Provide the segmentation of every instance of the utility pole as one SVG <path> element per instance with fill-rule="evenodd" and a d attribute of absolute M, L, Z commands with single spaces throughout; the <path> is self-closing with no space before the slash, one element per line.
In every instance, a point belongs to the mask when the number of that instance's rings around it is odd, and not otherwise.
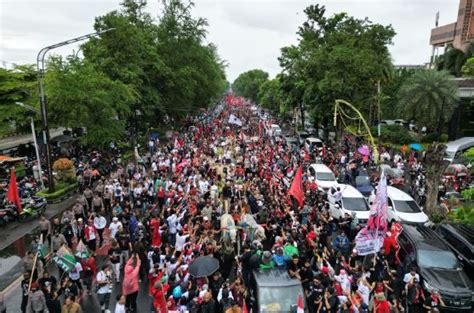
<path fill-rule="evenodd" d="M 304 103 L 302 100 L 300 103 L 300 112 L 301 116 L 302 130 L 305 130 L 305 125 L 304 108 Z"/>
<path fill-rule="evenodd" d="M 380 80 L 378 80 L 377 83 L 377 118 L 378 122 L 377 129 L 378 137 L 382 136 L 381 135 L 381 122 L 380 118 L 381 112 L 380 103 L 381 91 Z"/>
<path fill-rule="evenodd" d="M 47 116 L 47 99 L 45 93 L 44 83 L 45 73 L 45 57 L 48 52 L 56 48 L 60 47 L 81 41 L 85 40 L 103 33 L 113 30 L 113 28 L 107 29 L 97 32 L 78 37 L 65 41 L 42 48 L 39 52 L 37 56 L 38 83 L 39 87 L 40 108 L 43 131 L 43 139 L 45 146 L 46 163 L 48 174 L 48 190 L 51 194 L 54 190 L 54 182 L 52 170 L 52 162 L 50 142 L 50 137 L 48 121 Z"/>

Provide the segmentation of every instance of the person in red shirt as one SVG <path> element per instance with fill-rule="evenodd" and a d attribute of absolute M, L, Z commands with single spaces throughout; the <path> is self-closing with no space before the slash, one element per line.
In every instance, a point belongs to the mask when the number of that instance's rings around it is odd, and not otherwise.
<path fill-rule="evenodd" d="M 390 313 L 390 305 L 388 301 L 386 299 L 384 294 L 382 293 L 377 293 L 375 298 L 374 305 L 374 312 L 377 313 Z"/>

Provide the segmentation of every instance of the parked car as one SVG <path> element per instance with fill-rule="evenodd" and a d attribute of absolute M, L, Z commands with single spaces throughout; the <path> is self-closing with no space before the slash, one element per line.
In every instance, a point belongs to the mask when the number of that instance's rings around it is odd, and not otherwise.
<path fill-rule="evenodd" d="M 256 300 L 254 304 L 254 308 L 253 312 L 296 312 L 298 297 L 301 296 L 304 302 L 305 297 L 302 285 L 300 280 L 291 278 L 288 274 L 287 270 L 281 269 L 266 269 L 262 270 L 257 270 L 253 272 L 256 284 L 253 293 Z M 305 302 L 304 305 L 306 309 Z"/>
<path fill-rule="evenodd" d="M 389 221 L 398 221 L 404 223 L 419 223 L 423 224 L 429 221 L 428 216 L 424 213 L 422 209 L 412 197 L 403 191 L 397 188 L 390 186 L 387 187 L 388 205 L 389 209 L 388 214 Z"/>
<path fill-rule="evenodd" d="M 310 152 L 315 151 L 315 149 L 321 150 L 324 146 L 324 142 L 321 139 L 314 137 L 307 137 L 305 141 L 305 148 Z"/>
<path fill-rule="evenodd" d="M 424 290 L 427 294 L 435 290 L 439 292 L 444 301 L 446 306 L 444 309 L 465 312 L 472 312 L 472 283 L 462 268 L 456 257 L 444 242 L 440 240 L 434 231 L 429 228 L 419 225 L 403 225 L 402 231 L 398 238 L 400 248 L 398 252 L 398 256 L 406 273 L 412 265 L 417 266 L 420 277 L 420 283 Z"/>
<path fill-rule="evenodd" d="M 465 272 L 469 275 L 472 280 L 474 280 L 474 229 L 468 226 L 460 224 L 439 224 L 435 229 L 435 231 L 439 236 L 445 242 L 458 258 L 464 267 Z"/>
<path fill-rule="evenodd" d="M 474 147 L 474 137 L 464 137 L 447 143 L 446 146 L 447 146 L 445 154 L 444 160 L 448 161 L 451 163 L 458 163 L 458 161 L 462 161 L 463 157 L 462 154 L 469 149 L 469 148 Z"/>
<path fill-rule="evenodd" d="M 306 138 L 310 137 L 310 134 L 308 132 L 304 131 L 297 131 L 296 134 L 300 144 L 303 144 L 305 142 Z"/>
<path fill-rule="evenodd" d="M 330 193 L 328 194 L 329 208 L 329 212 L 332 217 L 336 219 L 343 217 L 346 213 L 350 215 L 355 214 L 358 219 L 360 223 L 366 223 L 369 217 L 370 213 L 370 209 L 364 197 L 357 189 L 350 185 L 343 184 L 339 184 L 336 188 L 340 188 L 342 195 L 342 199 L 340 202 L 336 202 L 334 198 Z"/>
<path fill-rule="evenodd" d="M 338 184 L 335 177 L 333 172 L 326 165 L 322 164 L 311 164 L 308 168 L 308 175 L 313 176 L 317 185 L 319 190 L 322 190 L 326 192 L 331 188 L 337 186 Z"/>

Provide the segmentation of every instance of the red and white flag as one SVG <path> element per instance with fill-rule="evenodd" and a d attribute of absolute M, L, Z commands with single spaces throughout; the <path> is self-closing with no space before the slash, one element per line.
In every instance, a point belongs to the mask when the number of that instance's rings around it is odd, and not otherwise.
<path fill-rule="evenodd" d="M 387 230 L 387 214 L 388 206 L 387 185 L 386 176 L 382 173 L 377 189 L 376 196 L 371 208 L 369 218 L 366 226 L 362 229 L 359 232 L 356 236 L 355 240 L 357 252 L 361 256 L 379 252 L 382 246 L 384 237 Z"/>

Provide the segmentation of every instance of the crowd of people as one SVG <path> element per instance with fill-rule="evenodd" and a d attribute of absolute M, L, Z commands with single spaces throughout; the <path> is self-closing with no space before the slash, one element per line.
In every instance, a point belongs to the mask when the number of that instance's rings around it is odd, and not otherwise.
<path fill-rule="evenodd" d="M 339 145 L 328 145 L 322 150 L 300 152 L 282 138 L 270 135 L 264 130 L 268 122 L 260 118 L 257 110 L 251 110 L 249 105 L 236 106 L 222 104 L 198 116 L 188 118 L 177 133 L 167 140 L 150 140 L 147 149 L 137 161 L 120 165 L 107 177 L 97 177 L 96 181 L 82 180 L 83 189 L 74 206 L 52 221 L 42 218 L 39 223 L 41 232 L 31 253 L 26 256 L 21 312 L 82 312 L 81 305 L 89 298 L 96 298 L 102 312 L 190 312 L 206 313 L 255 311 L 257 303 L 256 284 L 252 271 L 259 270 L 284 269 L 290 277 L 301 281 L 304 292 L 303 297 L 308 312 L 371 312 L 380 313 L 437 311 L 444 303 L 438 293 L 426 295 L 421 289 L 417 269 L 397 259 L 395 243 L 388 236 L 379 254 L 368 257 L 359 256 L 354 248 L 354 238 L 362 227 L 351 214 L 336 220 L 330 216 L 326 195 L 303 170 L 304 204 L 301 208 L 287 193 L 298 165 L 308 163 L 306 154 L 312 159 L 317 158 L 339 173 L 344 169 L 347 180 L 351 180 L 355 170 L 370 169 L 374 161 L 356 153 L 356 143 L 347 138 Z M 380 156 L 396 166 L 416 169 L 413 184 L 423 174 L 416 155 L 405 155 L 386 150 Z M 211 256 L 219 261 L 219 270 L 206 277 L 195 277 L 190 272 L 190 265 L 199 256 Z M 74 267 L 69 271 L 61 268 L 53 275 L 55 255 L 65 249 L 75 255 Z M 48 255 L 35 264 L 35 250 L 39 249 L 41 238 L 48 249 Z M 235 227 L 223 227 L 223 217 L 230 216 Z M 85 245 L 88 253 L 78 257 L 78 246 Z M 150 298 L 148 308 L 136 298 Z M 230 113 L 242 123 L 229 123 Z M 296 305 L 299 295 L 289 295 Z M 248 219 L 257 223 L 256 227 L 249 227 Z M 276 307 L 275 312 L 285 309 Z"/>

